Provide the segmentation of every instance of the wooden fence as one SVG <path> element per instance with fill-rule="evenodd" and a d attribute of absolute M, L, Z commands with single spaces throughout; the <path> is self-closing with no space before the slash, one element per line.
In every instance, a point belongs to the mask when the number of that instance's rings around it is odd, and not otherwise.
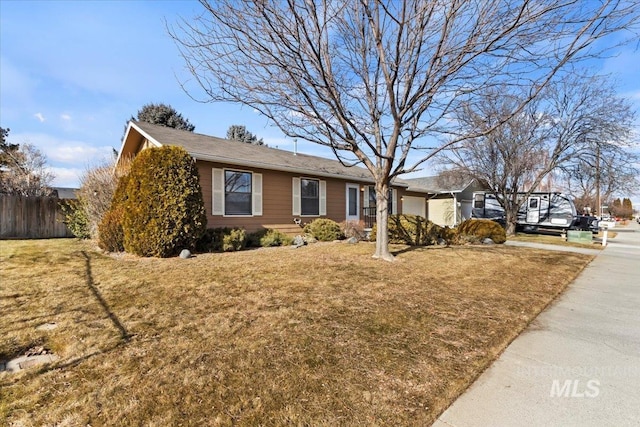
<path fill-rule="evenodd" d="M 63 217 L 59 204 L 61 200 L 56 197 L 27 197 L 12 195 L 0 194 L 0 239 L 33 239 L 46 238 L 73 237 L 73 235 L 62 221 Z"/>

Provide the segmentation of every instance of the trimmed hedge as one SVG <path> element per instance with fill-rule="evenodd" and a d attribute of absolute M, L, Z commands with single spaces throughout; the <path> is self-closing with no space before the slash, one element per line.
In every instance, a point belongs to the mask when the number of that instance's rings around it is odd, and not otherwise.
<path fill-rule="evenodd" d="M 140 152 L 133 162 L 126 182 L 126 199 L 123 203 L 124 209 L 122 223 L 124 234 L 124 249 L 128 252 L 143 256 L 169 257 L 175 255 L 182 249 L 193 249 L 197 240 L 203 233 L 207 223 L 197 167 L 191 156 L 181 147 L 164 146 L 159 148 L 149 148 Z"/>
<path fill-rule="evenodd" d="M 464 239 L 466 237 L 471 237 L 481 241 L 486 238 L 490 238 L 494 243 L 499 244 L 506 242 L 506 231 L 500 224 L 494 221 L 486 219 L 469 219 L 462 222 L 457 228 L 457 232 L 460 239 Z"/>
<path fill-rule="evenodd" d="M 327 218 L 319 218 L 304 226 L 304 233 L 312 235 L 317 241 L 332 241 L 344 238 L 340 225 L 336 222 Z"/>
<path fill-rule="evenodd" d="M 440 238 L 444 239 L 448 242 L 450 241 L 451 231 L 445 232 L 444 228 L 418 215 L 402 214 L 397 214 L 393 215 L 389 215 L 388 222 L 389 243 L 404 244 L 414 246 L 424 246 L 437 244 Z M 372 241 L 376 241 L 377 225 L 375 223 L 370 235 Z"/>

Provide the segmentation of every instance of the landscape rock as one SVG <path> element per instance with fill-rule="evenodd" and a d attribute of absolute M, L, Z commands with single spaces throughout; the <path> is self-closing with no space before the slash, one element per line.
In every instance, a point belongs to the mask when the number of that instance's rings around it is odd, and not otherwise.
<path fill-rule="evenodd" d="M 185 259 L 187 259 L 191 257 L 191 252 L 187 249 L 183 249 L 180 254 L 180 258 Z"/>
<path fill-rule="evenodd" d="M 305 245 L 306 243 L 304 239 L 301 235 L 298 235 L 294 237 L 294 239 L 292 245 L 295 248 L 297 248 Z"/>
<path fill-rule="evenodd" d="M 57 328 L 57 324 L 53 322 L 49 322 L 40 325 L 36 327 L 36 330 L 41 331 L 47 331 L 52 330 Z"/>
<path fill-rule="evenodd" d="M 437 245 L 441 246 L 445 246 L 447 245 L 447 241 L 446 240 L 442 238 L 438 238 L 437 241 Z"/>
<path fill-rule="evenodd" d="M 482 240 L 482 244 L 487 245 L 493 245 L 496 243 L 490 238 L 486 238 Z"/>
<path fill-rule="evenodd" d="M 356 244 L 360 241 L 355 237 L 351 237 L 345 241 L 349 244 Z"/>

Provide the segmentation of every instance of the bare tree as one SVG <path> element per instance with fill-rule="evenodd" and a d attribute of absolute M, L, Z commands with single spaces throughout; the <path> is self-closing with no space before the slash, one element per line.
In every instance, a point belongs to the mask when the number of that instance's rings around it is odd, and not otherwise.
<path fill-rule="evenodd" d="M 523 94 L 508 94 L 505 90 L 493 88 L 486 90 L 480 102 L 467 105 L 459 111 L 456 117 L 461 129 L 469 134 L 484 134 L 458 143 L 440 157 L 441 162 L 450 168 L 476 178 L 489 187 L 504 209 L 508 235 L 515 233 L 518 212 L 521 202 L 539 189 L 544 179 L 557 169 L 580 164 L 593 156 L 595 146 L 607 146 L 606 141 L 616 141 L 620 144 L 629 140 L 634 118 L 634 113 L 629 103 L 616 96 L 612 86 L 601 76 L 588 78 L 575 74 L 570 77 L 548 85 L 535 100 L 529 102 L 524 108 L 520 107 Z"/>
<path fill-rule="evenodd" d="M 0 192 L 5 193 L 31 197 L 48 196 L 52 194 L 50 186 L 54 178 L 54 174 L 46 167 L 46 156 L 31 144 L 26 143 L 15 147 L 17 148 L 2 153 L 8 155 L 3 160 L 2 168 L 0 171 Z"/>
<path fill-rule="evenodd" d="M 394 178 L 417 169 L 440 149 L 470 136 L 459 133 L 448 119 L 462 104 L 474 99 L 480 89 L 504 84 L 525 88 L 529 96 L 521 100 L 520 109 L 541 90 L 567 63 L 598 54 L 592 43 L 608 34 L 637 25 L 639 4 L 613 0 L 581 2 L 573 0 L 485 0 L 479 1 L 457 0 L 435 1 L 413 0 L 356 0 L 348 2 L 291 0 L 272 2 L 268 1 L 200 0 L 205 11 L 194 19 L 185 19 L 175 28 L 168 28 L 199 88 L 205 91 L 203 101 L 230 101 L 249 106 L 266 116 L 287 135 L 331 147 L 338 159 L 348 165 L 361 164 L 369 170 L 375 182 L 378 227 L 374 257 L 393 259 L 388 247 L 387 223 L 388 189 Z M 433 135 L 450 137 L 434 149 Z"/>
<path fill-rule="evenodd" d="M 132 162 L 132 158 L 123 158 L 116 164 L 116 156 L 108 162 L 87 169 L 82 176 L 80 188 L 77 192 L 79 202 L 76 208 L 85 210 L 84 211 L 90 237 L 96 239 L 98 236 L 98 226 L 102 220 L 106 212 L 110 209 L 114 192 L 121 177 L 128 174 Z"/>
<path fill-rule="evenodd" d="M 639 156 L 629 146 L 605 142 L 597 145 L 585 153 L 578 160 L 560 167 L 564 190 L 573 197 L 577 208 L 581 211 L 589 211 L 596 215 L 600 215 L 600 206 L 602 201 L 609 200 L 615 194 L 627 193 L 632 194 L 640 185 L 639 177 L 640 173 L 638 167 L 640 160 Z"/>

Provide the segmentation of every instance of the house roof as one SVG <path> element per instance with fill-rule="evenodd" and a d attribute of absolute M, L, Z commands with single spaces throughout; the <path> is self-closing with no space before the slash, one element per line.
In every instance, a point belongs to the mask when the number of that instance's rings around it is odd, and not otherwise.
<path fill-rule="evenodd" d="M 59 199 L 77 199 L 76 191 L 78 190 L 77 188 L 57 187 L 53 187 L 52 189 L 55 193 Z"/>
<path fill-rule="evenodd" d="M 459 193 L 463 191 L 473 184 L 475 180 L 473 179 L 451 179 L 441 176 L 428 176 L 430 177 L 410 178 L 405 178 L 404 182 L 408 184 L 408 191 L 424 192 L 436 194 L 449 193 Z"/>
<path fill-rule="evenodd" d="M 330 177 L 354 180 L 359 182 L 374 183 L 373 178 L 367 169 L 357 166 L 348 167 L 343 165 L 337 160 L 291 152 L 274 148 L 244 143 L 215 137 L 142 122 L 131 121 L 128 126 L 119 156 L 134 155 L 137 151 L 140 144 L 146 139 L 152 144 L 156 146 L 168 145 L 181 146 L 192 156 L 197 160 L 209 161 L 223 163 L 232 165 L 306 174 L 324 177 Z M 403 180 L 396 180 L 393 185 L 408 186 Z"/>

